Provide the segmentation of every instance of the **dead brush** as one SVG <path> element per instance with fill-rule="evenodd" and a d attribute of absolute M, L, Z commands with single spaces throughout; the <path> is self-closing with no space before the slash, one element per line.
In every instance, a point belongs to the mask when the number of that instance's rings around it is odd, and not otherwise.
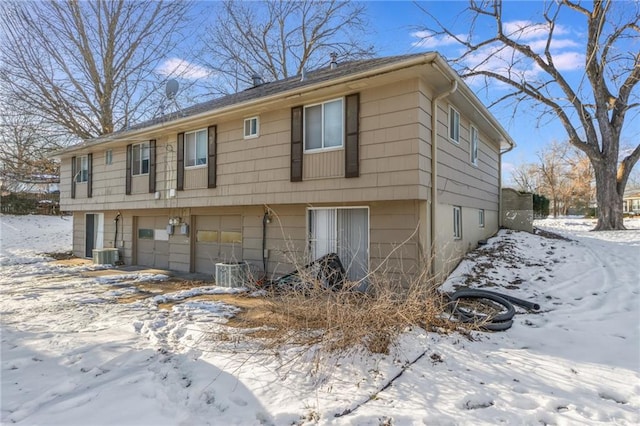
<path fill-rule="evenodd" d="M 443 315 L 445 301 L 439 293 L 431 280 L 425 280 L 423 273 L 406 287 L 382 274 L 369 277 L 369 285 L 366 292 L 354 290 L 358 283 L 347 283 L 340 289 L 331 289 L 326 287 L 319 281 L 311 277 L 301 277 L 306 287 L 271 293 L 267 296 L 269 301 L 268 308 L 272 313 L 270 326 L 280 329 L 283 333 L 275 333 L 273 340 L 274 344 L 292 343 L 306 345 L 318 344 L 329 352 L 345 350 L 353 347 L 362 346 L 374 353 L 388 353 L 391 345 L 399 334 L 411 327 L 419 327 L 427 330 L 447 328 L 452 328 Z"/>

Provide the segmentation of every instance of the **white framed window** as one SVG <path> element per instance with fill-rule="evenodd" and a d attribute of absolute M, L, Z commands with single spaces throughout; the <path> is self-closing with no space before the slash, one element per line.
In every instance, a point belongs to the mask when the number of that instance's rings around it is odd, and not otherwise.
<path fill-rule="evenodd" d="M 453 233 L 454 239 L 461 239 L 462 237 L 462 220 L 461 207 L 457 206 L 453 206 Z"/>
<path fill-rule="evenodd" d="M 88 155 L 76 157 L 76 175 L 75 177 L 76 183 L 84 183 L 88 182 Z"/>
<path fill-rule="evenodd" d="M 109 149 L 105 151 L 105 165 L 111 165 L 112 163 L 113 158 L 113 154 L 111 149 Z"/>
<path fill-rule="evenodd" d="M 148 141 L 144 143 L 134 144 L 132 147 L 132 160 L 131 168 L 133 176 L 148 174 L 149 172 L 149 146 Z"/>
<path fill-rule="evenodd" d="M 478 212 L 479 227 L 482 228 L 486 227 L 485 226 L 485 210 L 483 209 L 479 209 Z"/>
<path fill-rule="evenodd" d="M 192 167 L 203 166 L 207 164 L 207 145 L 208 133 L 207 129 L 202 129 L 196 131 L 185 133 L 184 137 L 185 147 L 185 167 Z"/>
<path fill-rule="evenodd" d="M 248 118 L 244 120 L 244 139 L 254 138 L 259 136 L 259 117 L 254 117 Z"/>
<path fill-rule="evenodd" d="M 368 273 L 369 257 L 369 207 L 344 207 L 328 208 L 308 208 L 308 235 L 309 253 L 312 261 L 331 253 L 337 253 L 347 273 L 348 279 L 356 281 L 365 278 Z"/>
<path fill-rule="evenodd" d="M 473 126 L 471 126 L 470 139 L 470 163 L 477 166 L 478 162 L 478 147 L 479 143 L 478 138 L 478 130 Z"/>
<path fill-rule="evenodd" d="M 450 106 L 449 111 L 449 135 L 450 139 L 456 143 L 459 143 L 460 127 L 460 116 L 457 110 Z"/>
<path fill-rule="evenodd" d="M 304 111 L 304 151 L 313 151 L 339 148 L 343 147 L 344 131 L 344 114 L 343 99 L 341 98 L 314 105 L 305 106 Z"/>

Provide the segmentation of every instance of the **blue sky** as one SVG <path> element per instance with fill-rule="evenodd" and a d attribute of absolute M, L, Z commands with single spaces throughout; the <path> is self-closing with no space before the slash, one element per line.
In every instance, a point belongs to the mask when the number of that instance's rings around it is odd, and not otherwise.
<path fill-rule="evenodd" d="M 420 40 L 414 34 L 429 23 L 429 18 L 414 2 L 404 1 L 373 1 L 368 3 L 372 32 L 371 36 L 379 55 L 383 56 L 433 50 L 438 51 L 446 57 L 455 57 L 459 48 L 442 39 L 437 40 L 424 47 L 415 44 Z M 517 164 L 537 161 L 536 153 L 547 144 L 554 140 L 562 141 L 566 140 L 566 132 L 557 120 L 549 119 L 539 122 L 535 111 L 522 107 L 513 118 L 513 107 L 503 106 L 490 109 L 517 143 L 517 147 L 509 153 L 505 154 L 503 175 L 508 181 L 512 166 Z M 585 20 L 580 14 L 563 12 L 559 20 L 561 26 L 557 30 L 558 61 L 564 60 L 563 68 L 566 78 L 577 86 L 584 78 L 584 35 L 587 30 Z M 449 25 L 456 29 L 455 34 L 464 34 L 468 32 L 469 22 L 461 13 L 468 5 L 468 1 L 428 1 L 419 3 L 421 7 L 426 9 L 444 24 Z M 546 3 L 540 1 L 505 1 L 503 9 L 503 21 L 513 23 L 520 21 L 540 22 L 542 9 Z M 626 125 L 621 144 L 636 145 L 640 131 L 637 116 L 628 115 Z M 488 105 L 489 101 L 480 87 L 468 82 L 483 102 Z M 490 31 L 490 27 L 482 28 L 479 24 L 475 31 Z M 531 37 L 530 44 L 540 42 L 541 38 Z M 640 45 L 626 45 L 631 50 L 638 50 Z"/>
<path fill-rule="evenodd" d="M 461 49 L 446 38 L 433 38 L 423 46 L 419 31 L 424 30 L 426 25 L 433 24 L 429 17 L 421 8 L 427 10 L 457 35 L 464 36 L 469 33 L 469 17 L 462 13 L 468 6 L 468 1 L 426 1 L 420 2 L 388 1 L 367 1 L 370 33 L 368 39 L 362 42 L 375 46 L 377 56 L 387 56 L 432 51 L 437 51 L 447 58 L 453 58 L 459 55 Z M 520 105 L 515 113 L 512 105 L 502 104 L 491 108 L 491 111 L 516 142 L 517 148 L 503 156 L 503 176 L 508 184 L 514 165 L 537 161 L 537 153 L 552 141 L 566 141 L 566 132 L 557 119 L 547 115 L 541 121 L 539 111 L 526 104 Z M 553 60 L 573 87 L 588 88 L 588 80 L 584 77 L 586 18 L 580 14 L 564 8 L 559 16 L 552 46 Z M 551 3 L 540 1 L 523 1 L 505 0 L 503 8 L 503 23 L 511 32 L 532 23 L 541 23 L 543 7 Z M 167 72 L 189 66 L 189 74 L 194 78 L 206 77 L 209 71 L 188 62 L 189 52 L 182 52 L 179 58 L 174 58 L 164 64 Z M 622 146 L 636 146 L 640 135 L 640 121 L 637 113 L 628 114 L 621 142 Z M 520 41 L 529 44 L 535 51 L 542 51 L 546 40 L 546 28 L 539 28 L 520 32 Z M 489 93 L 477 82 L 466 80 L 468 84 L 485 104 L 489 106 L 491 95 L 498 96 L 507 92 L 498 84 L 491 84 Z M 625 8 L 639 8 L 640 2 L 621 0 L 612 4 L 624 16 Z M 487 21 L 476 24 L 474 34 L 492 34 L 496 29 Z M 543 74 L 533 66 L 525 64 L 520 71 L 523 75 L 536 77 Z M 640 50 L 637 42 L 621 45 L 626 54 Z M 198 19 L 203 19 L 207 13 L 201 13 Z M 499 67 L 501 63 L 497 62 L 489 65 Z"/>

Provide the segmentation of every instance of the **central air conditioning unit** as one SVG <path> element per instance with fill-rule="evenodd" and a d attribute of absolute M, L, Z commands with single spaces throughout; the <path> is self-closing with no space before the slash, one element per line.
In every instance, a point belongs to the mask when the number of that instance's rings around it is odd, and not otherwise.
<path fill-rule="evenodd" d="M 216 263 L 215 274 L 215 282 L 217 286 L 232 288 L 236 288 L 243 287 L 248 277 L 248 264 L 245 262 L 237 262 L 235 263 Z"/>
<path fill-rule="evenodd" d="M 93 257 L 93 264 L 109 264 L 114 265 L 118 262 L 119 258 L 118 248 L 104 248 L 102 249 L 93 249 L 92 253 Z"/>

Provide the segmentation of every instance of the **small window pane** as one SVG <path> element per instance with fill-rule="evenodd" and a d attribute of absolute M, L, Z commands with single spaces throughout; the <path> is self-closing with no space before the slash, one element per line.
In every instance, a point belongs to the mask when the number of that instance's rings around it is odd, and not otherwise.
<path fill-rule="evenodd" d="M 199 230 L 196 234 L 196 238 L 197 242 L 218 242 L 218 231 L 204 230 Z"/>
<path fill-rule="evenodd" d="M 203 165 L 207 163 L 207 131 L 203 130 L 204 131 L 199 131 L 196 135 L 197 139 L 197 143 L 196 152 L 197 157 L 196 159 L 197 165 Z"/>
<path fill-rule="evenodd" d="M 141 239 L 149 239 L 153 240 L 154 238 L 154 230 L 152 229 L 144 229 L 140 228 L 142 229 L 138 229 L 138 238 Z"/>
<path fill-rule="evenodd" d="M 254 118 L 245 119 L 244 124 L 244 136 L 245 138 L 257 136 L 258 134 L 258 117 L 252 117 Z"/>
<path fill-rule="evenodd" d="M 305 108 L 305 117 L 304 121 L 305 131 L 305 150 L 319 149 L 322 148 L 322 105 L 316 105 L 311 107 Z"/>
<path fill-rule="evenodd" d="M 240 232 L 228 231 L 222 231 L 221 234 L 221 240 L 220 242 L 224 244 L 238 244 L 242 243 L 242 233 Z"/>
<path fill-rule="evenodd" d="M 342 131 L 343 127 L 342 110 L 342 100 L 337 100 L 335 101 L 324 104 L 324 147 L 331 147 L 342 146 Z"/>
<path fill-rule="evenodd" d="M 480 209 L 479 212 L 479 227 L 484 228 L 485 224 L 484 209 Z"/>
<path fill-rule="evenodd" d="M 76 157 L 76 167 L 77 171 L 76 178 L 76 182 L 79 183 L 88 182 L 88 157 L 86 156 Z"/>
<path fill-rule="evenodd" d="M 477 165 L 478 153 L 478 132 L 476 128 L 475 127 L 471 127 L 471 136 L 470 155 L 470 159 L 472 164 Z"/>
<path fill-rule="evenodd" d="M 455 141 L 459 143 L 459 113 L 452 108 L 448 111 L 450 112 L 449 117 L 449 128 L 450 138 Z"/>
<path fill-rule="evenodd" d="M 195 149 L 195 143 L 196 137 L 195 133 L 186 133 L 185 136 L 185 148 L 186 166 L 195 166 L 196 164 L 195 160 L 196 156 Z"/>
<path fill-rule="evenodd" d="M 112 163 L 112 150 L 110 149 L 105 151 L 105 165 L 111 165 Z"/>

